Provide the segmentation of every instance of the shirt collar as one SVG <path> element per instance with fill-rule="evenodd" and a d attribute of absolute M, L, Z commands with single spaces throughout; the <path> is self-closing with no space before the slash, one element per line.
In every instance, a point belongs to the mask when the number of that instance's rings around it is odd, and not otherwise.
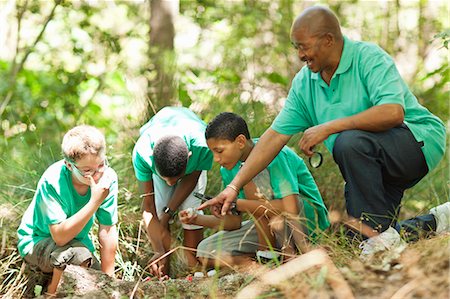
<path fill-rule="evenodd" d="M 334 77 L 335 75 L 345 73 L 350 67 L 352 62 L 353 46 L 353 42 L 345 36 L 343 36 L 344 42 L 343 49 L 338 67 L 335 72 L 336 73 L 332 76 Z M 313 80 L 318 80 L 319 78 L 319 72 L 315 73 L 311 72 L 310 78 Z"/>
<path fill-rule="evenodd" d="M 353 45 L 352 41 L 345 36 L 344 37 L 344 44 L 343 49 L 338 67 L 335 73 L 336 74 L 341 74 L 346 72 L 350 67 L 352 62 L 353 55 Z"/>

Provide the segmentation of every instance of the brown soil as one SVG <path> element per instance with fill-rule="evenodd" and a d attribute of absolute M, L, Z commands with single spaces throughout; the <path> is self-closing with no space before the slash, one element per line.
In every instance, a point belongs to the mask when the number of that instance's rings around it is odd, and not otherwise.
<path fill-rule="evenodd" d="M 290 278 L 273 285 L 264 282 L 263 275 L 269 273 L 272 269 L 267 266 L 261 266 L 256 264 L 249 268 L 230 271 L 221 271 L 217 276 L 209 278 L 195 278 L 190 281 L 186 279 L 172 279 L 162 282 L 155 279 L 140 283 L 114 280 L 101 273 L 73 266 L 67 268 L 64 274 L 64 282 L 58 290 L 58 297 L 72 296 L 84 298 L 119 298 L 123 297 L 148 298 L 235 298 L 244 287 L 251 284 L 262 290 L 261 295 L 265 298 L 340 298 L 336 291 L 336 286 L 329 281 L 331 271 L 335 264 L 343 278 L 343 283 L 350 288 L 356 298 L 450 298 L 450 275 L 449 271 L 450 255 L 450 234 L 420 241 L 409 245 L 399 258 L 395 258 L 386 262 L 363 264 L 352 252 L 347 259 L 341 259 L 349 262 L 340 265 L 335 261 L 330 264 L 311 267 L 294 275 Z M 339 260 L 330 253 L 332 260 Z"/>

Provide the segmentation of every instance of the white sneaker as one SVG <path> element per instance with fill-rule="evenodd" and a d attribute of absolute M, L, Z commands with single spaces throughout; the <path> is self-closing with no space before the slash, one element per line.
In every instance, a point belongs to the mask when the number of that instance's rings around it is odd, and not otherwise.
<path fill-rule="evenodd" d="M 445 232 L 450 232 L 450 201 L 445 203 L 431 209 L 430 212 L 435 217 L 436 223 L 436 233 L 439 234 Z"/>
<path fill-rule="evenodd" d="M 360 257 L 363 261 L 367 261 L 373 257 L 377 253 L 385 251 L 395 251 L 395 253 L 399 253 L 406 248 L 406 242 L 402 240 L 399 234 L 392 226 L 388 229 L 377 236 L 368 239 L 362 242 L 359 246 L 362 250 Z"/>

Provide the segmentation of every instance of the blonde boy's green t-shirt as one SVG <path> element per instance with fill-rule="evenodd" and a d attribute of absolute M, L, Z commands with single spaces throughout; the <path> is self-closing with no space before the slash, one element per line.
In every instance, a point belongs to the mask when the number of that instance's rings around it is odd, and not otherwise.
<path fill-rule="evenodd" d="M 320 230 L 324 230 L 330 225 L 328 217 L 328 212 L 313 177 L 302 159 L 292 150 L 285 145 L 280 152 L 267 167 L 270 179 L 270 186 L 273 196 L 270 200 L 277 199 L 281 199 L 289 195 L 298 195 L 299 200 L 303 201 L 304 213 L 309 234 L 312 235 L 316 233 Z M 224 186 L 228 185 L 237 174 L 241 166 L 242 162 L 239 161 L 232 170 L 228 170 L 222 166 L 220 170 Z M 241 188 L 238 198 L 245 199 L 244 191 Z M 257 142 L 256 138 L 253 142 Z"/>
<path fill-rule="evenodd" d="M 186 167 L 185 176 L 195 171 L 211 170 L 213 157 L 206 143 L 205 136 L 206 125 L 197 115 L 187 108 L 181 107 L 165 107 L 149 120 L 140 130 L 140 136 L 133 150 L 132 159 L 136 178 L 140 181 L 151 181 L 153 173 L 159 176 L 154 163 L 153 149 L 157 141 L 162 137 L 169 135 L 173 135 L 181 137 L 185 142 L 191 154 Z"/>
<path fill-rule="evenodd" d="M 89 202 L 91 195 L 91 190 L 89 189 L 86 195 L 82 196 L 77 193 L 73 185 L 71 172 L 66 166 L 63 159 L 51 165 L 44 173 L 38 183 L 35 194 L 23 217 L 20 225 L 18 229 L 18 247 L 20 255 L 23 257 L 28 254 L 35 244 L 44 239 L 51 237 L 50 229 L 50 225 L 56 224 L 60 223 L 74 215 Z M 110 192 L 98 209 L 75 239 L 81 241 L 92 253 L 95 249 L 93 243 L 89 236 L 95 217 L 101 225 L 111 226 L 117 223 L 118 219 L 117 208 L 118 186 L 117 175 L 113 169 L 109 168 L 108 170 L 113 178 L 110 188 Z"/>
<path fill-rule="evenodd" d="M 399 73 L 392 58 L 381 48 L 371 43 L 353 41 L 345 37 L 343 50 L 337 70 L 331 79 L 330 86 L 326 84 L 319 73 L 314 73 L 307 67 L 303 67 L 294 78 L 284 107 L 272 124 L 272 129 L 281 134 L 292 135 L 305 130 L 310 127 L 325 123 L 333 120 L 348 117 L 364 111 L 374 106 L 385 104 L 398 104 L 402 106 L 404 111 L 404 122 L 409 128 L 417 141 L 424 142 L 422 149 L 430 172 L 437 165 L 444 155 L 446 135 L 445 127 L 442 121 L 421 105 L 406 85 Z M 332 153 L 335 140 L 338 134 L 334 134 L 325 139 L 325 144 Z"/>

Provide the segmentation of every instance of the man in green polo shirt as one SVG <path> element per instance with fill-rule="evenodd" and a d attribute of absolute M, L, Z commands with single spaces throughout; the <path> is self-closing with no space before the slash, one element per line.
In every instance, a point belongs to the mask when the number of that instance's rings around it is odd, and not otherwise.
<path fill-rule="evenodd" d="M 165 107 L 150 119 L 140 130 L 140 136 L 134 147 L 132 159 L 136 177 L 139 182 L 143 204 L 143 218 L 145 227 L 155 253 L 150 262 L 159 261 L 152 266 L 151 270 L 155 275 L 163 276 L 169 274 L 169 259 L 161 257 L 170 250 L 171 242 L 169 228 L 169 223 L 177 209 L 197 208 L 202 201 L 192 195 L 194 191 L 204 193 L 207 181 L 206 171 L 211 169 L 213 156 L 206 143 L 204 135 L 206 125 L 200 118 L 187 108 L 179 107 Z M 203 227 L 197 225 L 183 224 L 184 234 L 184 246 L 195 249 L 203 237 Z M 190 267 L 197 263 L 194 250 L 184 250 Z"/>
<path fill-rule="evenodd" d="M 346 182 L 345 197 L 350 226 L 362 232 L 370 241 L 364 243 L 363 254 L 369 256 L 374 252 L 401 244 L 400 236 L 394 228 L 404 191 L 413 186 L 438 164 L 444 155 L 446 134 L 443 122 L 420 105 L 399 74 L 391 57 L 379 47 L 369 43 L 353 41 L 342 35 L 338 19 L 329 9 L 322 7 L 312 7 L 307 9 L 295 19 L 291 29 L 291 40 L 298 53 L 300 60 L 306 63 L 307 67 L 302 68 L 294 78 L 284 107 L 271 126 L 263 135 L 242 169 L 227 188 L 208 204 L 223 203 L 222 212 L 226 212 L 237 195 L 233 188 L 240 188 L 268 164 L 295 133 L 304 132 L 298 146 L 308 156 L 312 156 L 315 145 L 324 142 L 336 161 Z M 450 202 L 430 210 L 431 214 L 408 221 L 405 229 L 412 234 L 419 228 L 440 232 L 450 229 Z"/>

